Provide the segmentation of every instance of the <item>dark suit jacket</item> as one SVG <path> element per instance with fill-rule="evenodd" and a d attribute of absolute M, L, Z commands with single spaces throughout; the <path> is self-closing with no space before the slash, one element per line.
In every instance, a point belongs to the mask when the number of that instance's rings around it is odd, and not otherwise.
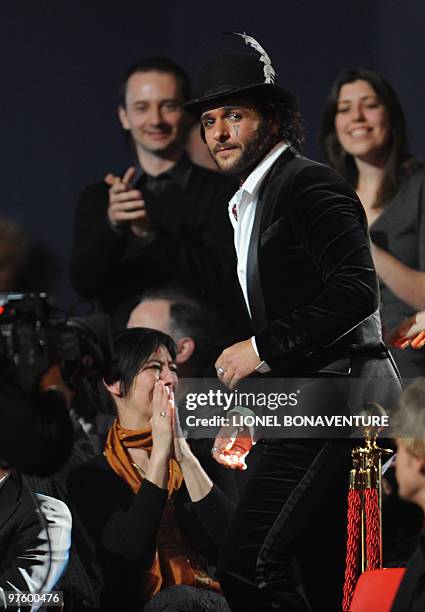
<path fill-rule="evenodd" d="M 31 576 L 31 568 L 38 563 L 36 552 L 42 527 L 38 517 L 35 504 L 28 489 L 21 485 L 11 474 L 0 489 L 0 588 L 8 591 L 13 590 L 10 583 L 20 590 L 25 591 L 29 590 L 28 586 L 18 568 L 26 569 Z M 44 563 L 44 554 L 40 561 Z"/>
<path fill-rule="evenodd" d="M 425 534 L 422 533 L 417 547 L 408 563 L 405 574 L 403 578 L 390 611 L 392 612 L 423 612 L 425 609 Z"/>
<path fill-rule="evenodd" d="M 189 171 L 183 184 L 175 181 L 160 195 L 150 192 L 137 182 L 136 187 L 141 189 L 149 216 L 156 232 L 156 238 L 146 246 L 128 230 L 121 233 L 113 230 L 107 220 L 108 196 L 108 186 L 104 183 L 93 184 L 84 190 L 76 207 L 73 246 L 70 271 L 72 284 L 81 297 L 98 299 L 106 311 L 113 314 L 118 313 L 116 318 L 122 323 L 128 314 L 127 309 L 118 310 L 122 303 L 146 290 L 172 283 L 181 285 L 193 291 L 197 296 L 218 307 L 220 314 L 226 317 L 233 329 L 240 329 L 241 317 L 232 229 L 228 218 L 227 205 L 238 185 L 235 180 L 195 165 L 188 161 Z"/>
<path fill-rule="evenodd" d="M 380 344 L 379 316 L 373 316 L 379 305 L 378 284 L 370 251 L 367 224 L 362 206 L 355 193 L 348 183 L 328 167 L 286 151 L 275 163 L 264 181 L 257 205 L 247 262 L 247 286 L 256 340 L 260 356 L 278 373 L 290 371 L 314 371 L 347 354 L 353 348 Z"/>

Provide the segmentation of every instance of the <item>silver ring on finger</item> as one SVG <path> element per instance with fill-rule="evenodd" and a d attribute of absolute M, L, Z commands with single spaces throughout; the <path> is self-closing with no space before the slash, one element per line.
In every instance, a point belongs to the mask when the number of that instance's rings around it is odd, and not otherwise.
<path fill-rule="evenodd" d="M 216 371 L 217 371 L 217 376 L 220 377 L 220 376 L 224 375 L 225 371 L 222 367 L 218 367 Z"/>

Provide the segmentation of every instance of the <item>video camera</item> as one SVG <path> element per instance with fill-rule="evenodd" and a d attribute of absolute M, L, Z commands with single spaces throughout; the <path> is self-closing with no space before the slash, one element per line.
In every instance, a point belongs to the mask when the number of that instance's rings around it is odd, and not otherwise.
<path fill-rule="evenodd" d="M 110 361 L 112 352 L 108 317 L 102 313 L 90 314 L 86 316 L 61 316 L 58 310 L 49 303 L 47 293 L 0 293 L 0 370 L 2 377 L 12 381 L 28 394 L 33 390 L 41 374 L 54 364 L 59 364 L 64 381 L 72 389 L 80 380 L 100 376 L 106 363 Z"/>
<path fill-rule="evenodd" d="M 73 444 L 73 428 L 62 384 L 44 385 L 43 377 L 54 366 L 59 365 L 63 380 L 72 390 L 79 382 L 101 377 L 112 356 L 108 316 L 98 313 L 85 316 L 64 316 L 50 304 L 46 293 L 0 294 L 0 466 L 14 468 L 24 473 L 38 475 L 46 475 L 56 472 L 68 458 Z"/>

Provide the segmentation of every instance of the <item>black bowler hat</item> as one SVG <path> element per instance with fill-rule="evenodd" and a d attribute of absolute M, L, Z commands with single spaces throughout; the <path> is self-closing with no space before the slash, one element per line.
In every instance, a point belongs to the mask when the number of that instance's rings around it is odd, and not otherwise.
<path fill-rule="evenodd" d="M 268 55 L 255 39 L 245 34 L 232 33 L 243 38 L 246 44 L 257 50 L 260 55 L 252 53 L 227 54 L 218 56 L 206 64 L 201 70 L 198 97 L 185 103 L 184 107 L 191 115 L 199 117 L 205 107 L 211 103 L 237 96 L 245 95 L 250 97 L 254 96 L 272 102 L 283 102 L 293 107 L 297 107 L 297 101 L 293 94 L 275 83 L 275 72 Z"/>

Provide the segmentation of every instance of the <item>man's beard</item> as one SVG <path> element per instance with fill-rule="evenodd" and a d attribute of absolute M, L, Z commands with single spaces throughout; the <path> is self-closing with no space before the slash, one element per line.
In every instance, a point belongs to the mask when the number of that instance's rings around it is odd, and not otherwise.
<path fill-rule="evenodd" d="M 252 171 L 271 149 L 276 143 L 276 138 L 271 135 L 268 130 L 268 123 L 263 120 L 250 140 L 245 143 L 245 147 L 238 159 L 233 164 L 222 167 L 220 161 L 216 158 L 214 154 L 210 152 L 214 160 L 223 174 L 240 176 L 247 175 Z"/>

